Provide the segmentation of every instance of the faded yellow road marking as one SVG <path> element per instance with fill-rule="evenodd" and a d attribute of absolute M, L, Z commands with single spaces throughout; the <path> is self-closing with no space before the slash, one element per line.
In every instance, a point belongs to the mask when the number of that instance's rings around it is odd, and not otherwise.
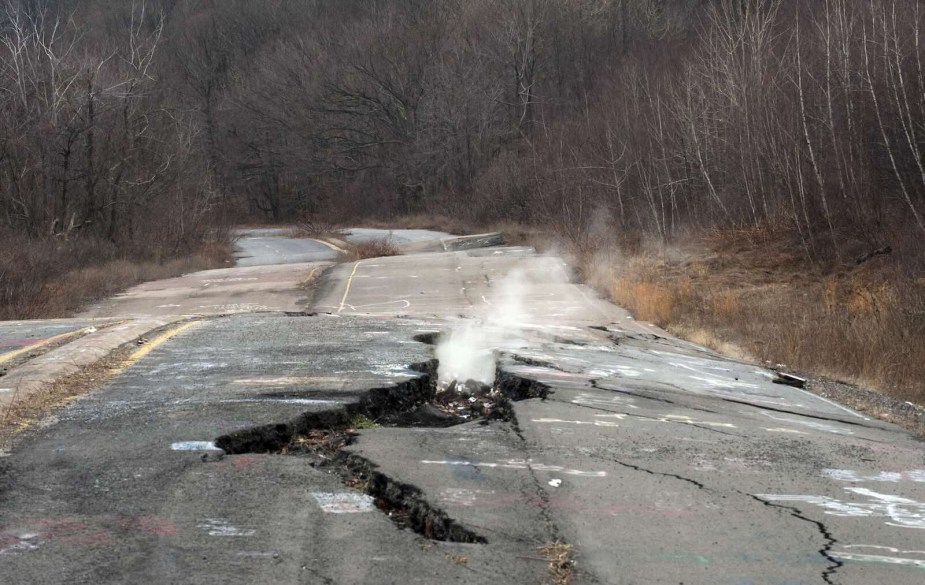
<path fill-rule="evenodd" d="M 337 313 L 342 312 L 345 307 L 346 301 L 348 297 L 353 279 L 361 262 L 362 261 L 355 262 L 355 264 L 352 272 L 346 284 L 346 288 L 339 307 Z"/>
<path fill-rule="evenodd" d="M 321 244 L 337 252 L 344 252 L 344 250 L 332 243 L 322 240 L 318 239 L 310 238 L 310 240 Z"/>
<path fill-rule="evenodd" d="M 203 323 L 202 319 L 184 323 L 168 330 L 151 340 L 134 352 L 117 367 L 113 369 L 114 373 L 120 372 L 141 359 L 157 347 L 176 335 Z"/>
<path fill-rule="evenodd" d="M 0 364 L 10 361 L 21 355 L 25 354 L 39 348 L 71 337 L 75 337 L 87 332 L 89 328 L 82 328 L 82 329 L 61 334 L 40 340 L 37 342 L 22 348 L 0 355 Z"/>
<path fill-rule="evenodd" d="M 315 274 L 316 274 L 318 270 L 317 266 L 311 270 L 307 276 L 302 282 L 302 286 L 306 286 L 310 284 Z"/>

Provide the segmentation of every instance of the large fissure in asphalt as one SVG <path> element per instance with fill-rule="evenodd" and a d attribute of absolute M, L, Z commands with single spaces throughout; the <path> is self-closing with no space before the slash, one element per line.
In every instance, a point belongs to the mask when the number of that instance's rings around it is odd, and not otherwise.
<path fill-rule="evenodd" d="M 476 421 L 483 424 L 496 420 L 508 423 L 520 434 L 511 402 L 532 398 L 545 398 L 549 391 L 547 386 L 499 370 L 494 385 L 488 386 L 475 383 L 455 384 L 439 392 L 436 384 L 438 361 L 432 360 L 411 365 L 410 369 L 422 375 L 396 385 L 370 389 L 355 402 L 328 410 L 305 413 L 288 422 L 258 426 L 221 436 L 214 443 L 227 454 L 261 453 L 295 455 L 308 458 L 312 466 L 323 468 L 338 475 L 346 486 L 363 491 L 374 498 L 375 505 L 401 528 L 409 528 L 427 538 L 440 541 L 487 544 L 486 538 L 463 526 L 427 500 L 421 489 L 382 473 L 372 461 L 343 449 L 354 442 L 360 429 L 378 427 L 447 427 Z"/>

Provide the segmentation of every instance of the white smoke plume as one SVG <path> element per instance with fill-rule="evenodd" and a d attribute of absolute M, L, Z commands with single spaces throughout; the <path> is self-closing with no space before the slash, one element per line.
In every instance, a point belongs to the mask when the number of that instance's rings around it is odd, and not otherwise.
<path fill-rule="evenodd" d="M 474 319 L 459 320 L 449 333 L 442 336 L 436 348 L 436 356 L 439 361 L 438 376 L 438 387 L 445 388 L 454 381 L 464 383 L 471 380 L 487 385 L 493 384 L 495 377 L 498 351 L 509 351 L 525 345 L 525 333 L 527 329 L 539 326 L 549 320 L 548 316 L 531 314 L 530 307 L 531 298 L 547 295 L 550 285 L 568 283 L 568 273 L 560 258 L 533 258 L 529 265 L 529 272 L 523 268 L 516 268 L 492 286 L 494 293 L 488 298 L 483 311 Z"/>

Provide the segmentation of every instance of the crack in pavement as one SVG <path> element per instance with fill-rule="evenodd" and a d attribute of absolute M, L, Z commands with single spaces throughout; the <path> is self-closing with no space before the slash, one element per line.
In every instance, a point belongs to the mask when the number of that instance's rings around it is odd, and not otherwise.
<path fill-rule="evenodd" d="M 766 507 L 773 508 L 783 512 L 787 512 L 791 516 L 815 526 L 825 541 L 825 545 L 817 551 L 824 558 L 831 564 L 822 573 L 823 582 L 829 585 L 836 585 L 832 578 L 845 563 L 830 553 L 838 541 L 823 523 L 804 516 L 797 508 L 773 503 L 762 499 L 758 496 L 737 490 L 733 490 L 733 492 L 759 502 Z M 688 483 L 695 486 L 700 490 L 715 493 L 720 493 L 698 481 L 675 474 L 660 472 L 614 459 L 613 462 L 624 467 L 652 475 L 668 477 Z"/>
<path fill-rule="evenodd" d="M 538 499 L 540 514 L 546 527 L 551 543 L 563 544 L 567 543 L 553 517 L 549 505 L 549 495 L 532 466 L 527 466 L 533 486 L 534 497 Z M 520 440 L 521 448 L 525 460 L 528 456 L 527 441 L 521 429 L 515 412 L 511 409 L 508 422 L 511 429 Z M 591 583 L 598 583 L 602 581 L 591 572 L 584 569 L 580 571 L 583 578 L 587 578 Z M 527 486 L 521 487 L 521 493 L 525 499 L 532 499 L 531 494 L 528 493 Z"/>
<path fill-rule="evenodd" d="M 637 471 L 656 476 L 668 477 L 691 484 L 702 490 L 714 493 L 718 493 L 711 488 L 706 487 L 705 484 L 692 479 L 681 476 L 681 475 L 655 471 L 650 469 L 644 468 L 640 466 L 614 459 L 608 459 L 612 462 L 627 468 Z"/>
<path fill-rule="evenodd" d="M 829 567 L 822 573 L 822 578 L 824 582 L 830 585 L 837 585 L 831 579 L 845 563 L 830 553 L 832 549 L 838 542 L 827 528 L 824 523 L 804 516 L 797 508 L 778 504 L 767 501 L 753 494 L 749 494 L 736 490 L 737 492 L 763 504 L 764 506 L 788 512 L 791 516 L 800 520 L 815 525 L 827 544 L 817 551 L 821 556 L 831 563 Z"/>
<path fill-rule="evenodd" d="M 863 423 L 828 417 L 820 415 L 816 415 L 763 405 L 758 405 L 751 402 L 733 399 L 726 397 L 718 397 L 722 401 L 770 411 L 799 416 L 816 420 L 839 423 L 847 425 L 876 430 L 877 428 Z"/>
<path fill-rule="evenodd" d="M 643 395 L 632 391 L 613 388 L 604 388 L 599 385 L 600 380 L 592 379 L 590 382 L 592 388 L 605 392 L 610 392 L 628 395 L 643 399 L 675 405 L 677 405 L 676 402 L 665 398 L 648 396 Z"/>

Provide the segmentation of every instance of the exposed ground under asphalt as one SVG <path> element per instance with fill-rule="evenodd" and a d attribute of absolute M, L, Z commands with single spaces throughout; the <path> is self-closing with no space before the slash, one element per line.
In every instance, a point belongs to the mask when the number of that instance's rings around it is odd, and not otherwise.
<path fill-rule="evenodd" d="M 305 413 L 293 420 L 246 429 L 218 437 L 214 444 L 226 454 L 269 453 L 309 458 L 311 466 L 338 475 L 345 486 L 362 491 L 374 498 L 375 506 L 401 528 L 409 528 L 428 539 L 460 543 L 483 544 L 489 542 L 485 537 L 459 524 L 442 510 L 429 502 L 419 487 L 396 480 L 377 470 L 377 464 L 363 457 L 343 449 L 353 443 L 359 429 L 382 427 L 415 427 L 444 428 L 477 421 L 484 425 L 497 420 L 518 430 L 518 423 L 510 402 L 533 398 L 545 399 L 549 391 L 545 385 L 500 371 L 493 386 L 470 381 L 439 389 L 436 382 L 437 359 L 409 366 L 422 375 L 397 385 L 371 389 L 357 401 L 329 410 Z M 425 334 L 416 336 L 417 341 L 433 344 L 436 336 Z"/>

